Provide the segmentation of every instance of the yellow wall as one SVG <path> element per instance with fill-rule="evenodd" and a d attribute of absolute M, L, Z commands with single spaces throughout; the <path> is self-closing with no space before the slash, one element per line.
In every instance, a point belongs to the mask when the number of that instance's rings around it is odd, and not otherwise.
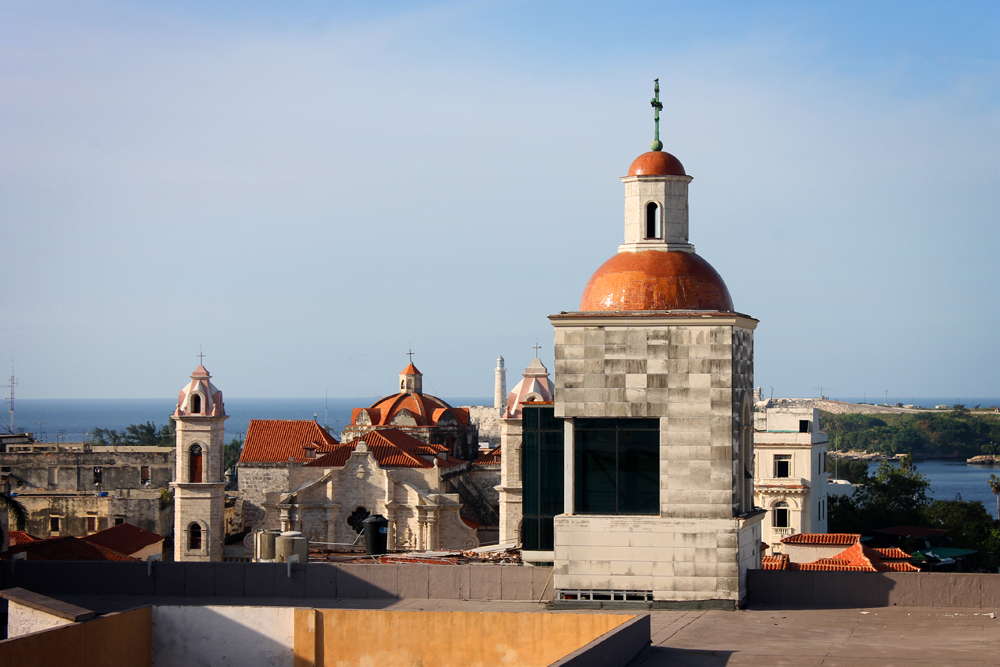
<path fill-rule="evenodd" d="M 422 667 L 491 667 L 501 665 L 521 667 L 543 667 L 556 661 L 634 617 L 630 615 L 603 614 L 467 612 L 419 612 L 360 610 L 329 610 L 295 609 L 295 667 L 374 667 L 384 665 Z"/>
<path fill-rule="evenodd" d="M 0 642 L 0 664 L 21 667 L 51 667 L 55 665 L 72 664 L 81 667 L 151 667 L 151 608 L 147 607 L 96 618 L 91 620 L 6 640 Z"/>

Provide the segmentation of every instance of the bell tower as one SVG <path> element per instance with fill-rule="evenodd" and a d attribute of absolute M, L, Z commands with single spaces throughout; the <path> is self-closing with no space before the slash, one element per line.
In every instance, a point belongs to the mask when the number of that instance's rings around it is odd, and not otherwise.
<path fill-rule="evenodd" d="M 224 514 L 224 491 L 226 484 L 223 475 L 224 423 L 228 417 L 225 412 L 222 394 L 211 382 L 211 376 L 202 364 L 191 374 L 191 381 L 180 391 L 175 411 L 171 417 L 175 421 L 176 441 L 176 457 L 175 480 L 171 485 L 174 495 L 174 560 L 179 561 L 222 561 L 225 525 Z"/>

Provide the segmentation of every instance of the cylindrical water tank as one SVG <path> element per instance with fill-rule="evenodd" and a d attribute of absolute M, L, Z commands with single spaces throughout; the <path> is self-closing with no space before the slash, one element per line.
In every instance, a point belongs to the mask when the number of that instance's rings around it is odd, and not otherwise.
<path fill-rule="evenodd" d="M 278 562 L 286 562 L 288 557 L 292 555 L 298 555 L 298 563 L 306 563 L 308 558 L 308 542 L 301 532 L 297 531 L 285 531 L 275 538 L 275 557 Z"/>
<path fill-rule="evenodd" d="M 258 560 L 269 560 L 273 561 L 275 558 L 276 538 L 280 535 L 280 531 L 276 530 L 264 530 L 257 533 L 257 552 L 256 556 Z"/>
<path fill-rule="evenodd" d="M 366 547 L 366 553 L 369 555 L 379 555 L 387 553 L 388 526 L 388 522 L 386 518 L 379 514 L 375 514 L 366 518 L 363 522 Z"/>

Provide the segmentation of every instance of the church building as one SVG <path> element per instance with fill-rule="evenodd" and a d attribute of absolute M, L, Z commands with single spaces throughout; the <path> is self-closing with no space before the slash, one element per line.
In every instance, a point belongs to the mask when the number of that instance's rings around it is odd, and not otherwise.
<path fill-rule="evenodd" d="M 555 338 L 554 404 L 524 407 L 522 440 L 523 516 L 521 533 L 527 561 L 553 562 L 557 601 L 644 601 L 667 607 L 733 608 L 746 600 L 745 570 L 760 567 L 761 518 L 753 503 L 753 333 L 758 321 L 736 311 L 724 280 L 688 240 L 688 186 L 692 179 L 677 158 L 662 150 L 658 127 L 659 103 L 657 83 L 655 139 L 651 151 L 636 157 L 622 181 L 625 186 L 624 239 L 616 254 L 596 270 L 584 288 L 578 310 L 550 316 Z"/>
<path fill-rule="evenodd" d="M 346 443 L 371 431 L 395 429 L 427 444 L 440 444 L 445 446 L 454 457 L 471 462 L 479 457 L 477 427 L 471 423 L 468 408 L 451 407 L 445 400 L 422 392 L 422 373 L 410 362 L 399 375 L 399 392 L 376 401 L 368 408 L 353 409 L 351 423 L 343 430 L 342 439 Z"/>

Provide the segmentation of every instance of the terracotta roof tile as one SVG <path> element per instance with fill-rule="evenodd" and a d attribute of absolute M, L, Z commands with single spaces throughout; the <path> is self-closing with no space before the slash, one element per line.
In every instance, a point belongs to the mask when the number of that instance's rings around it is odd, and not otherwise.
<path fill-rule="evenodd" d="M 307 456 L 305 445 L 316 445 L 318 455 L 331 451 L 340 443 L 314 420 L 251 420 L 246 436 L 240 459 L 240 463 L 283 462 L 291 461 L 301 463 L 313 460 Z"/>
<path fill-rule="evenodd" d="M 787 569 L 792 570 L 817 571 L 855 571 L 882 572 L 889 571 L 912 572 L 920 569 L 906 562 L 883 562 L 882 557 L 891 558 L 909 558 L 908 554 L 898 548 L 884 549 L 869 548 L 860 541 L 860 534 L 800 534 L 785 538 L 782 542 L 788 544 L 819 545 L 839 546 L 850 540 L 850 546 L 832 557 L 821 558 L 809 563 L 789 563 Z"/>
<path fill-rule="evenodd" d="M 769 570 L 783 570 L 788 569 L 789 561 L 787 554 L 779 554 L 775 555 L 763 556 L 761 560 L 762 562 L 762 569 Z"/>
<path fill-rule="evenodd" d="M 13 554 L 27 552 L 27 560 L 66 561 L 133 561 L 138 560 L 129 556 L 100 545 L 87 542 L 79 538 L 66 536 L 67 537 L 56 537 L 11 547 L 7 551 L 0 555 L 0 559 L 9 560 Z"/>
<path fill-rule="evenodd" d="M 363 412 L 367 412 L 368 418 L 372 425 L 391 425 L 394 418 L 405 410 L 411 414 L 417 426 L 434 426 L 446 415 L 451 415 L 459 425 L 469 425 L 469 409 L 452 407 L 441 399 L 429 394 L 399 393 L 379 399 L 369 408 L 358 408 L 353 410 L 351 425 L 358 425 L 358 419 Z"/>
<path fill-rule="evenodd" d="M 422 375 L 421 373 L 411 362 L 404 368 L 401 374 L 406 375 Z"/>
<path fill-rule="evenodd" d="M 487 452 L 482 454 L 472 462 L 475 465 L 501 465 L 501 449 L 498 447 Z"/>
<path fill-rule="evenodd" d="M 306 467 L 342 467 L 360 442 L 364 442 L 372 455 L 381 467 L 434 468 L 433 459 L 437 458 L 439 467 L 448 467 L 465 462 L 449 456 L 443 460 L 437 455 L 445 452 L 446 448 L 440 445 L 429 445 L 401 431 L 393 429 L 382 429 L 375 431 L 371 431 L 347 443 L 338 445 L 330 452 L 308 463 Z"/>
<path fill-rule="evenodd" d="M 876 552 L 881 559 L 886 560 L 909 560 L 912 556 L 898 547 L 892 547 L 890 548 L 872 548 L 872 550 Z"/>
<path fill-rule="evenodd" d="M 33 542 L 40 541 L 40 538 L 31 535 L 24 531 L 12 530 L 8 532 L 8 542 L 9 546 L 14 546 Z"/>
<path fill-rule="evenodd" d="M 860 534 L 855 534 L 833 533 L 829 534 L 811 533 L 799 533 L 784 538 L 780 541 L 785 544 L 824 545 L 836 546 L 841 545 L 847 546 L 859 542 L 860 538 Z"/>
<path fill-rule="evenodd" d="M 123 523 L 81 538 L 86 542 L 107 548 L 123 554 L 130 555 L 140 551 L 148 546 L 164 541 L 164 537 L 153 532 L 145 530 L 128 523 Z"/>

